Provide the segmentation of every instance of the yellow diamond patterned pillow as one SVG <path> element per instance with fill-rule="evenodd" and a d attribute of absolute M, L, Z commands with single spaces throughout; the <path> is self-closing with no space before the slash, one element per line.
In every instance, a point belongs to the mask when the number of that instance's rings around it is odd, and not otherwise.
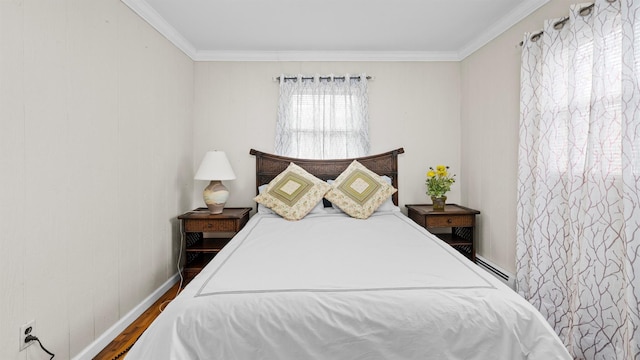
<path fill-rule="evenodd" d="M 264 191 L 254 198 L 255 201 L 267 207 L 287 220 L 300 220 L 310 212 L 321 200 L 330 187 L 327 183 L 317 178 L 294 163 L 291 163 L 286 169 L 272 180 Z"/>
<path fill-rule="evenodd" d="M 354 218 L 366 219 L 384 202 L 393 194 L 397 191 L 382 178 L 355 160 L 354 160 L 344 172 L 339 175 L 331 185 L 331 189 L 325 196 L 326 199 Z"/>

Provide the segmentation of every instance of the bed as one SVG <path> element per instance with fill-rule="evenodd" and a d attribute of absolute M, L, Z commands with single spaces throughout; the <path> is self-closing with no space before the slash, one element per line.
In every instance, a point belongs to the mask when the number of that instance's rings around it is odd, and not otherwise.
<path fill-rule="evenodd" d="M 146 359 L 453 359 L 516 359 L 542 360 L 571 358 L 553 330 L 536 310 L 516 293 L 399 212 L 397 191 L 391 197 L 393 205 L 374 212 L 366 219 L 358 219 L 339 211 L 313 211 L 297 221 L 290 221 L 270 212 L 258 212 L 215 258 L 191 282 L 151 325 L 126 356 L 127 360 Z M 293 162 L 323 180 L 335 180 L 354 160 L 305 160 L 288 158 L 251 150 L 256 159 L 256 189 L 271 182 Z M 398 188 L 397 159 L 403 148 L 356 160 L 377 174 L 386 176 L 394 188 Z"/>

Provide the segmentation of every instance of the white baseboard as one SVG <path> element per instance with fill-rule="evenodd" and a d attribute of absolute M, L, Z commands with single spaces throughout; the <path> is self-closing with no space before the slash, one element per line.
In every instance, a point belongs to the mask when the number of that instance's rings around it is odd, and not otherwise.
<path fill-rule="evenodd" d="M 476 260 L 477 265 L 493 275 L 512 289 L 515 290 L 515 275 L 508 272 L 494 264 L 488 260 L 482 257 L 477 255 Z"/>
<path fill-rule="evenodd" d="M 94 357 L 101 351 L 144 312 L 151 306 L 178 281 L 180 280 L 179 274 L 175 274 L 151 294 L 108 329 L 72 359 L 73 360 L 86 360 L 91 359 Z"/>

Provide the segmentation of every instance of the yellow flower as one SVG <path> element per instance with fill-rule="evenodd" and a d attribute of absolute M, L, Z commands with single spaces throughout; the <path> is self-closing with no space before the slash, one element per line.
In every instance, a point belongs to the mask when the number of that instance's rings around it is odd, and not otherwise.
<path fill-rule="evenodd" d="M 448 170 L 448 166 L 438 165 L 435 169 L 430 166 L 427 175 L 426 183 L 427 187 L 427 195 L 434 197 L 442 197 L 449 191 L 452 184 L 455 183 L 455 175 L 449 175 Z"/>

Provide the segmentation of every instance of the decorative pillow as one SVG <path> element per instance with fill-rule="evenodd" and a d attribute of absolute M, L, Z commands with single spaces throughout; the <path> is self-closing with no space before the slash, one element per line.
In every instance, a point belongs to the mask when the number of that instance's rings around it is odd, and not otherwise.
<path fill-rule="evenodd" d="M 396 212 L 401 211 L 399 207 L 394 204 L 392 199 L 390 196 L 387 200 L 382 203 L 374 212 Z M 323 204 L 325 209 L 330 208 L 335 210 L 339 212 L 343 212 L 337 205 L 335 206 L 329 201 L 325 198 L 323 198 Z M 387 184 L 392 185 L 392 179 L 386 175 L 380 176 Z M 327 180 L 327 183 L 331 185 L 335 180 Z M 313 212 L 311 213 L 315 212 L 315 208 Z"/>
<path fill-rule="evenodd" d="M 326 199 L 352 217 L 363 219 L 367 218 L 384 202 L 393 194 L 398 191 L 381 177 L 365 167 L 355 159 L 344 172 L 339 175 L 331 185 L 331 189 L 325 196 Z"/>
<path fill-rule="evenodd" d="M 324 203 L 320 200 L 316 206 L 308 213 L 311 214 L 326 214 L 327 212 L 324 207 Z M 275 214 L 275 212 L 271 210 L 271 209 L 262 204 L 258 203 L 257 210 L 258 213 L 263 214 Z M 260 194 L 267 190 L 268 184 L 266 184 L 258 187 L 259 193 Z"/>
<path fill-rule="evenodd" d="M 294 163 L 290 163 L 287 169 L 274 178 L 268 185 L 266 190 L 254 198 L 255 201 L 267 207 L 287 220 L 297 220 L 301 219 L 311 211 L 318 204 L 330 187 L 327 183 L 315 177 Z"/>

